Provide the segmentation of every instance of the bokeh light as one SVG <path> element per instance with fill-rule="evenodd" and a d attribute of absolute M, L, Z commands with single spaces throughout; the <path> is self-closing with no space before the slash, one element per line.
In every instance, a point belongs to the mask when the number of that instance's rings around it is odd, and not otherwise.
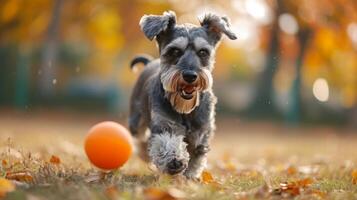
<path fill-rule="evenodd" d="M 290 14 L 286 13 L 279 15 L 279 26 L 282 31 L 288 34 L 296 34 L 299 28 L 296 19 Z"/>
<path fill-rule="evenodd" d="M 353 43 L 356 48 L 357 48 L 357 23 L 350 23 L 347 28 L 347 33 Z"/>
<path fill-rule="evenodd" d="M 313 94 L 316 99 L 322 102 L 324 102 L 328 101 L 329 97 L 329 89 L 328 82 L 323 78 L 317 78 L 313 84 Z"/>

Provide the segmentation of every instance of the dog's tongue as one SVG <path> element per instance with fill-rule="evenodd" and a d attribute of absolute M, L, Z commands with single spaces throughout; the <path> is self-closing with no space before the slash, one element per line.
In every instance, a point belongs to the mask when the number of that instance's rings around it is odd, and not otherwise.
<path fill-rule="evenodd" d="M 187 93 L 190 94 L 194 92 L 195 88 L 195 87 L 191 85 L 186 85 L 188 86 L 184 86 L 183 90 Z"/>

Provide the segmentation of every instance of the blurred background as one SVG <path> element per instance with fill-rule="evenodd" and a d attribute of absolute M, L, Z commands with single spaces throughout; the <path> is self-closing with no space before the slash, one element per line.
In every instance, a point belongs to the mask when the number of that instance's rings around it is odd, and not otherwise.
<path fill-rule="evenodd" d="M 214 76 L 214 90 L 219 100 L 217 109 L 218 119 L 231 119 L 280 123 L 294 126 L 318 124 L 348 127 L 357 127 L 357 1 L 351 0 L 193 0 L 47 0 L 2 0 L 0 4 L 0 113 L 2 121 L 13 113 L 30 116 L 40 112 L 44 116 L 67 112 L 88 116 L 95 115 L 109 116 L 110 119 L 126 119 L 130 94 L 140 71 L 135 73 L 129 70 L 129 63 L 136 54 L 145 53 L 158 57 L 158 53 L 155 42 L 150 42 L 140 30 L 138 23 L 143 14 L 161 14 L 168 9 L 177 13 L 179 23 L 188 23 L 198 24 L 197 16 L 212 12 L 230 17 L 233 29 L 239 37 L 234 42 L 224 38 L 217 54 Z"/>

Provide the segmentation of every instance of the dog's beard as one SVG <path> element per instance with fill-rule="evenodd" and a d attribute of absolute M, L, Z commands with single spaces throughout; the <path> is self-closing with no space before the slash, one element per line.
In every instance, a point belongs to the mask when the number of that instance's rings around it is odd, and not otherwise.
<path fill-rule="evenodd" d="M 198 74 L 198 78 L 196 82 L 192 84 L 188 84 L 183 81 L 181 77 L 180 71 L 173 66 L 166 71 L 161 73 L 160 78 L 164 89 L 166 93 L 166 97 L 170 102 L 174 109 L 178 112 L 187 114 L 193 111 L 199 104 L 200 96 L 200 92 L 205 91 L 212 87 L 212 79 L 211 72 L 207 69 L 202 69 Z"/>

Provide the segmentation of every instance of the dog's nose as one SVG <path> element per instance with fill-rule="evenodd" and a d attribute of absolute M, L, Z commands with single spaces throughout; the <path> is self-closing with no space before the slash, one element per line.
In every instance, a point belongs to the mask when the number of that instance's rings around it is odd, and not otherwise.
<path fill-rule="evenodd" d="M 186 70 L 182 72 L 182 76 L 184 80 L 188 83 L 193 83 L 197 78 L 197 73 L 194 71 L 190 70 Z"/>
<path fill-rule="evenodd" d="M 182 161 L 175 159 L 172 160 L 172 161 L 167 164 L 168 173 L 172 175 L 179 173 L 182 171 L 183 171 L 184 167 L 184 165 Z"/>

